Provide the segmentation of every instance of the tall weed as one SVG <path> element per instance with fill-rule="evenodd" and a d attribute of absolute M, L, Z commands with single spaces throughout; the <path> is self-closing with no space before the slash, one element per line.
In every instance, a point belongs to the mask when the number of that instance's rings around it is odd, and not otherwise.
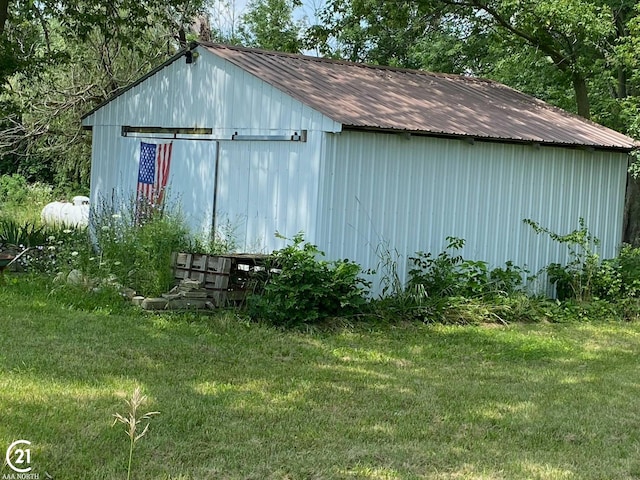
<path fill-rule="evenodd" d="M 505 267 L 490 270 L 487 261 L 465 260 L 459 252 L 465 245 L 465 240 L 455 237 L 447 237 L 447 247 L 435 257 L 429 252 L 417 252 L 415 256 L 410 258 L 412 265 L 409 272 L 408 288 L 414 288 L 418 286 L 423 287 L 428 297 L 437 298 L 452 297 L 456 296 L 469 298 L 480 297 L 489 297 L 512 293 L 521 289 L 523 285 L 523 278 L 527 271 L 511 262 L 506 262 Z"/>
<path fill-rule="evenodd" d="M 128 287 L 145 296 L 156 296 L 169 290 L 174 281 L 171 265 L 171 253 L 188 249 L 190 242 L 188 230 L 178 215 L 165 211 L 146 218 L 141 222 L 136 222 L 132 215 L 103 210 L 99 215 L 94 215 L 91 228 L 49 228 L 38 235 L 38 242 L 29 244 L 32 248 L 21 260 L 22 266 L 29 271 L 38 272 L 78 285 L 83 285 L 89 289 L 97 287 Z"/>
<path fill-rule="evenodd" d="M 184 251 L 190 247 L 189 231 L 179 215 L 167 210 L 157 211 L 140 221 L 136 220 L 130 212 L 121 213 L 103 209 L 99 215 L 94 216 L 92 227 L 95 233 L 96 249 L 94 256 L 102 272 L 107 272 L 115 277 L 120 284 L 129 287 L 146 296 L 157 295 L 168 291 L 174 282 L 171 266 L 171 254 L 176 251 Z"/>

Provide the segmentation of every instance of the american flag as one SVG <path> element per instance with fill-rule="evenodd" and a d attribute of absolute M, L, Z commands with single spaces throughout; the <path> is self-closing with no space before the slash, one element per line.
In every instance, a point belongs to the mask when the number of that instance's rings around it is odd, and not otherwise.
<path fill-rule="evenodd" d="M 161 205 L 167 183 L 171 161 L 172 143 L 162 144 L 150 144 L 141 142 L 140 147 L 140 158 L 137 189 L 137 202 L 139 205 L 142 201 L 151 206 L 156 206 Z"/>

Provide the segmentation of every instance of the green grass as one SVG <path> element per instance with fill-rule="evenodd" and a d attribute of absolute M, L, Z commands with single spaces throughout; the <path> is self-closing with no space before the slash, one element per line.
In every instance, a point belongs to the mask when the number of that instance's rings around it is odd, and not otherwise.
<path fill-rule="evenodd" d="M 105 298 L 105 308 L 90 312 L 80 310 L 74 294 L 45 295 L 41 285 L 11 278 L 0 289 L 0 455 L 14 439 L 31 440 L 33 471 L 60 479 L 126 479 L 129 441 L 121 424 L 112 427 L 113 413 L 126 411 L 125 401 L 138 384 L 149 399 L 142 411 L 158 410 L 148 433 L 135 446 L 132 478 L 157 479 L 627 479 L 640 478 L 639 323 L 522 324 L 507 326 L 362 326 L 310 333 L 281 331 L 243 321 L 231 313 L 215 316 L 142 314 Z M 0 476 L 11 473 L 7 466 L 0 466 Z"/>

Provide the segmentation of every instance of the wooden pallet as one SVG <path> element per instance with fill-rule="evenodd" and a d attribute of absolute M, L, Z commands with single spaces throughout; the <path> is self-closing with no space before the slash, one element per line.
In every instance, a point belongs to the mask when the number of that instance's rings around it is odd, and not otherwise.
<path fill-rule="evenodd" d="M 253 274 L 264 270 L 269 256 L 257 254 L 241 254 L 211 255 L 187 253 L 173 253 L 172 264 L 176 281 L 188 279 L 200 282 L 218 306 L 223 306 L 243 303 L 251 288 Z"/>

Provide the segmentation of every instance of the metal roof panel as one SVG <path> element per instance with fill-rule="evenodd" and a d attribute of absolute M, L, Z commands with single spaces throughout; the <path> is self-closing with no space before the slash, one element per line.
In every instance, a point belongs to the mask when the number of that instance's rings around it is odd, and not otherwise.
<path fill-rule="evenodd" d="M 560 109 L 494 81 L 478 78 L 362 64 L 307 56 L 265 51 L 203 42 L 198 44 L 213 54 L 225 59 L 347 127 L 393 130 L 439 135 L 465 136 L 506 141 L 527 142 L 624 150 L 632 150 L 640 145 L 630 137 Z"/>

